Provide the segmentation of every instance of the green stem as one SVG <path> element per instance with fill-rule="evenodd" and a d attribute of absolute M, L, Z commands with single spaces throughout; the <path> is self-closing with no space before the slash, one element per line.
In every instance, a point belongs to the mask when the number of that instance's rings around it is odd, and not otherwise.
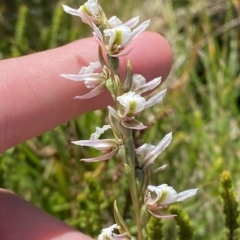
<path fill-rule="evenodd" d="M 130 192 L 133 204 L 136 220 L 138 232 L 138 240 L 146 240 L 147 238 L 148 237 L 144 237 L 142 225 L 140 219 L 141 221 L 140 213 L 141 205 L 139 199 L 139 193 L 137 189 L 136 179 L 135 170 L 135 151 L 134 142 L 132 136 L 132 132 L 129 128 L 128 135 L 128 137 L 124 139 L 125 147 L 126 159 L 126 163 L 129 167 L 129 171 L 127 171 L 127 175 L 128 179 Z"/>

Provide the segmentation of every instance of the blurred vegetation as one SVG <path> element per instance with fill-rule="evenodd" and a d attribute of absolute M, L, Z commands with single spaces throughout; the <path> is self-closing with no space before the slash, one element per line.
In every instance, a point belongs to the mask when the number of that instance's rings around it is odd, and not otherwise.
<path fill-rule="evenodd" d="M 167 183 L 179 191 L 191 188 L 199 187 L 198 195 L 178 205 L 177 211 L 191 220 L 191 229 L 192 239 L 216 240 L 229 239 L 229 233 L 239 227 L 239 213 L 238 204 L 240 197 L 240 137 L 240 0 L 150 0 L 114 1 L 100 0 L 108 16 L 116 15 L 125 20 L 138 14 L 142 20 L 151 19 L 151 30 L 158 32 L 166 37 L 172 47 L 174 55 L 174 64 L 168 80 L 161 87 L 168 87 L 168 93 L 163 103 L 147 111 L 142 117 L 144 122 L 150 125 L 149 130 L 138 135 L 139 144 L 146 142 L 156 144 L 166 133 L 173 131 L 173 141 L 157 160 L 159 165 L 168 163 L 168 168 L 159 175 L 158 183 Z M 104 125 L 106 113 L 97 111 L 83 116 L 38 137 L 30 140 L 7 151 L 0 158 L 0 187 L 10 189 L 56 217 L 92 236 L 97 236 L 102 228 L 113 223 L 113 202 L 117 197 L 119 208 L 131 227 L 131 214 L 126 181 L 123 172 L 123 167 L 118 159 L 100 163 L 87 164 L 79 162 L 80 158 L 93 156 L 99 154 L 93 150 L 70 145 L 71 140 L 88 139 L 95 127 Z M 91 35 L 91 30 L 76 17 L 65 14 L 62 10 L 62 3 L 76 8 L 85 2 L 73 0 L 60 1 L 54 0 L 1 0 L 0 5 L 0 59 L 20 56 L 59 46 L 83 37 Z M 176 239 L 177 229 L 174 221 L 161 221 L 155 230 L 159 232 L 158 239 Z M 219 177 L 225 169 L 231 173 L 231 190 L 223 191 L 223 180 Z M 232 204 L 230 214 L 227 207 L 227 191 L 231 193 Z M 227 223 L 232 211 L 234 226 Z M 154 235 L 154 225 L 156 221 L 152 220 L 150 230 Z M 178 224 L 184 223 L 184 219 L 178 219 Z"/>

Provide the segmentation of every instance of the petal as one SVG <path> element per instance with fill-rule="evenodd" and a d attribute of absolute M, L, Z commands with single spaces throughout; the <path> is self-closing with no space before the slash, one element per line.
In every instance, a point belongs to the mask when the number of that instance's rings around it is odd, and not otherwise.
<path fill-rule="evenodd" d="M 107 47 L 109 51 L 110 49 L 110 52 L 113 47 L 114 42 L 116 38 L 116 28 L 112 29 L 106 29 L 102 32 L 104 32 L 104 36 L 107 37 L 108 37 L 109 40 L 108 41 Z"/>
<path fill-rule="evenodd" d="M 170 143 L 172 138 L 172 132 L 171 132 L 164 136 L 164 137 L 152 151 L 142 160 L 143 167 L 146 168 L 150 165 L 153 164 L 154 161 L 161 153 Z"/>
<path fill-rule="evenodd" d="M 189 190 L 188 190 L 181 192 L 177 194 L 177 202 L 183 201 L 184 200 L 195 195 L 198 189 L 191 189 Z"/>
<path fill-rule="evenodd" d="M 164 193 L 162 199 L 159 199 L 159 204 L 162 206 L 173 203 L 177 201 L 177 193 L 175 189 L 173 187 L 169 186 L 164 186 L 162 189 L 162 190 Z M 161 187 L 161 186 L 162 185 L 158 186 Z"/>
<path fill-rule="evenodd" d="M 147 128 L 147 126 L 144 126 L 141 122 L 136 120 L 137 119 L 132 119 L 131 121 L 125 122 L 123 121 L 121 122 L 124 127 L 132 129 L 142 130 Z"/>
<path fill-rule="evenodd" d="M 79 14 L 83 23 L 85 23 L 92 27 L 93 23 L 99 25 L 99 18 L 97 17 L 87 15 L 86 13 L 80 10 L 81 11 L 78 11 Z"/>
<path fill-rule="evenodd" d="M 96 16 L 100 14 L 99 13 L 98 0 L 88 0 L 82 7 L 83 10 L 85 8 L 83 7 L 84 5 L 87 9 L 86 13 L 88 13 L 89 15 L 89 12 L 92 16 Z"/>
<path fill-rule="evenodd" d="M 108 108 L 110 115 L 114 117 L 115 119 L 119 119 L 119 117 L 116 111 L 115 112 L 115 108 L 114 110 L 111 106 L 108 106 Z"/>
<path fill-rule="evenodd" d="M 100 81 L 104 80 L 104 77 L 99 73 L 91 73 L 89 74 L 60 74 L 60 76 L 70 80 L 77 81 L 94 81 L 98 80 Z"/>
<path fill-rule="evenodd" d="M 156 194 L 156 197 L 152 198 L 151 196 L 151 192 L 149 195 L 148 193 L 148 201 L 150 204 L 151 205 L 155 203 L 159 200 L 162 195 L 163 189 L 161 188 L 159 188 L 159 186 L 149 185 L 147 188 L 148 191 L 153 192 Z M 167 184 L 161 184 L 163 185 L 159 185 L 163 187 L 166 186 L 167 186 Z"/>
<path fill-rule="evenodd" d="M 120 57 L 128 55 L 132 50 L 134 48 L 130 48 L 125 50 L 124 48 L 124 51 L 119 52 L 121 53 L 116 54 L 112 54 L 109 56 L 116 57 Z"/>
<path fill-rule="evenodd" d="M 121 20 L 115 16 L 111 17 L 108 21 L 111 27 L 114 28 L 123 24 Z"/>
<path fill-rule="evenodd" d="M 117 148 L 118 145 L 117 144 L 115 140 L 111 139 L 106 139 L 102 140 L 86 140 L 72 141 L 73 144 L 81 146 L 86 146 L 95 148 L 100 149 L 104 149 Z"/>
<path fill-rule="evenodd" d="M 140 95 L 135 93 L 135 92 L 130 91 L 130 92 L 125 93 L 122 95 L 117 97 L 117 101 L 119 101 L 119 102 L 125 109 L 126 114 L 135 114 L 141 112 L 145 107 L 145 98 L 144 98 Z"/>
<path fill-rule="evenodd" d="M 102 233 L 98 236 L 98 240 L 102 240 L 106 239 L 104 240 L 108 239 L 111 240 L 112 238 L 112 236 L 114 229 L 119 229 L 119 226 L 117 224 L 113 224 L 113 225 L 107 228 L 102 229 Z"/>
<path fill-rule="evenodd" d="M 63 6 L 63 10 L 67 13 L 72 15 L 79 16 L 80 18 L 78 11 L 75 9 L 71 8 L 66 5 L 61 5 Z"/>
<path fill-rule="evenodd" d="M 102 44 L 103 42 L 103 37 L 101 32 L 98 28 L 94 23 L 92 23 L 92 27 L 94 31 L 93 33 L 94 37 L 98 39 Z"/>
<path fill-rule="evenodd" d="M 166 94 L 167 89 L 163 90 L 152 97 L 147 101 L 145 105 L 145 109 L 146 109 L 153 106 L 154 105 L 162 101 Z"/>
<path fill-rule="evenodd" d="M 143 145 L 136 149 L 135 150 L 137 154 L 143 156 L 143 158 L 151 152 L 155 147 L 154 145 L 148 144 L 144 143 L 146 144 L 143 144 Z"/>
<path fill-rule="evenodd" d="M 129 27 L 125 26 L 121 26 L 120 28 L 119 26 L 117 30 L 121 32 L 122 34 L 121 42 L 118 44 L 125 47 L 128 43 L 131 38 L 131 29 Z"/>
<path fill-rule="evenodd" d="M 83 66 L 79 73 L 80 74 L 87 74 L 92 73 L 97 69 L 101 67 L 101 63 L 99 62 L 90 62 L 89 65 L 90 66 L 84 67 Z"/>
<path fill-rule="evenodd" d="M 147 20 L 145 21 L 139 25 L 139 26 L 132 31 L 131 38 L 133 39 L 135 38 L 145 30 L 150 24 L 150 20 Z"/>
<path fill-rule="evenodd" d="M 154 170 L 153 169 L 153 174 L 155 174 L 159 173 L 159 172 L 164 170 L 167 166 L 166 164 L 162 166 Z"/>
<path fill-rule="evenodd" d="M 140 74 L 133 74 L 132 79 L 132 91 L 138 91 L 138 89 L 142 86 L 146 84 L 146 79 Z"/>
<path fill-rule="evenodd" d="M 140 94 L 144 92 L 149 91 L 157 87 L 161 82 L 161 77 L 157 77 L 159 78 L 156 78 L 143 85 L 136 89 L 136 91 Z"/>
<path fill-rule="evenodd" d="M 149 210 L 148 210 L 150 214 L 151 214 L 155 217 L 159 219 L 172 219 L 178 215 L 164 215 L 164 214 L 160 212 L 156 212 L 156 213 Z"/>
<path fill-rule="evenodd" d="M 136 17 L 135 17 L 131 19 L 124 23 L 124 25 L 130 28 L 132 28 L 137 25 L 137 24 L 139 21 L 139 16 L 138 16 Z"/>
<path fill-rule="evenodd" d="M 96 127 L 96 131 L 95 132 L 91 134 L 90 140 L 98 140 L 101 134 L 102 134 L 107 130 L 111 128 L 111 126 L 109 125 L 104 125 L 102 128 L 98 127 Z"/>
<path fill-rule="evenodd" d="M 131 35 L 131 30 L 129 27 L 123 25 L 110 29 L 106 29 L 103 31 L 105 36 L 109 38 L 107 46 L 109 53 L 114 52 L 116 51 L 115 46 L 120 47 L 119 51 L 121 51 L 130 39 Z"/>
<path fill-rule="evenodd" d="M 100 84 L 92 90 L 86 94 L 81 96 L 77 96 L 73 98 L 75 99 L 86 99 L 94 97 L 100 94 L 104 91 L 105 87 L 105 83 L 101 83 L 103 84 Z"/>
<path fill-rule="evenodd" d="M 111 158 L 117 153 L 118 149 L 114 149 L 114 150 L 110 152 L 99 157 L 94 158 L 90 158 L 86 159 L 84 158 L 79 160 L 81 161 L 90 162 L 94 162 L 107 160 Z"/>

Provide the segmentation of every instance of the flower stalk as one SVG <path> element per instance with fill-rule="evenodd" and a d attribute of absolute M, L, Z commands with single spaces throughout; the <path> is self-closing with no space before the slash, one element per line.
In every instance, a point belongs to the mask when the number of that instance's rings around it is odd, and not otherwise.
<path fill-rule="evenodd" d="M 138 238 L 139 240 L 143 240 L 147 239 L 143 234 L 144 228 L 141 223 L 140 211 L 141 207 L 141 203 L 139 200 L 139 192 L 137 186 L 136 176 L 135 171 L 135 158 L 134 143 L 132 135 L 132 131 L 131 129 L 127 129 L 128 134 L 126 134 L 123 138 L 125 145 L 125 156 L 126 166 L 126 171 L 129 187 L 131 198 L 133 203 L 133 207 L 135 215 L 137 225 L 138 233 Z"/>

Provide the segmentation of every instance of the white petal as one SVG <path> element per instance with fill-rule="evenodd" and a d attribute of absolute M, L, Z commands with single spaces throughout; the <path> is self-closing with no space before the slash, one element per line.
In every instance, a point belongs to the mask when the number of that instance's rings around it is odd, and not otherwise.
<path fill-rule="evenodd" d="M 151 90 L 157 87 L 161 82 L 161 78 L 159 77 L 157 78 L 156 78 L 143 85 L 136 89 L 136 91 L 140 94 L 144 92 L 150 91 Z"/>
<path fill-rule="evenodd" d="M 96 73 L 92 73 L 90 74 L 60 74 L 60 76 L 70 80 L 77 81 L 89 81 L 104 80 L 104 78 L 100 75 L 102 74 Z"/>
<path fill-rule="evenodd" d="M 151 152 L 155 147 L 154 145 L 148 144 L 144 143 L 146 144 L 144 144 L 138 148 L 136 149 L 135 150 L 137 154 L 142 156 L 143 158 Z"/>
<path fill-rule="evenodd" d="M 89 0 L 84 4 L 88 10 L 93 16 L 97 16 L 99 14 L 98 1 L 99 0 Z"/>
<path fill-rule="evenodd" d="M 146 84 L 146 79 L 140 74 L 133 74 L 132 81 L 132 90 L 134 91 L 138 91 L 138 89 L 142 86 Z"/>
<path fill-rule="evenodd" d="M 69 7 L 65 5 L 62 5 L 65 12 L 72 15 L 79 16 L 80 18 L 78 11 L 75 9 Z"/>
<path fill-rule="evenodd" d="M 83 66 L 79 73 L 80 74 L 87 74 L 92 73 L 97 69 L 101 67 L 101 63 L 99 62 L 90 62 L 89 65 L 90 66 L 84 67 Z"/>
<path fill-rule="evenodd" d="M 116 47 L 124 48 L 124 46 L 129 40 L 131 36 L 131 29 L 128 27 L 123 25 L 110 29 L 105 29 L 104 31 L 104 35 L 108 37 L 109 37 L 109 39 L 107 47 L 110 53 L 111 52 L 115 50 L 114 47 L 118 46 Z"/>
<path fill-rule="evenodd" d="M 156 195 L 156 197 L 152 198 L 149 199 L 151 203 L 152 204 L 153 204 L 159 200 L 162 195 L 162 191 L 163 192 L 161 187 L 159 189 L 159 186 L 150 185 L 149 185 L 147 189 L 149 190 L 147 191 L 154 192 Z M 163 187 L 166 185 L 167 187 L 167 184 L 161 184 L 163 185 L 159 185 Z M 151 197 L 151 193 L 149 196 Z"/>
<path fill-rule="evenodd" d="M 103 43 L 103 37 L 101 32 L 98 28 L 94 23 L 92 23 L 92 27 L 94 31 L 93 33 L 94 37 L 98 39 L 100 42 L 101 43 Z"/>
<path fill-rule="evenodd" d="M 116 111 L 115 112 L 115 108 L 114 110 L 111 106 L 108 106 L 108 108 L 110 115 L 112 115 L 115 119 L 119 119 L 119 117 Z"/>
<path fill-rule="evenodd" d="M 130 28 L 132 28 L 137 25 L 137 24 L 139 21 L 139 16 L 138 16 L 136 17 L 135 17 L 131 19 L 124 23 L 124 25 Z"/>
<path fill-rule="evenodd" d="M 173 203 L 177 201 L 177 193 L 175 189 L 173 187 L 169 186 L 166 186 L 162 187 L 162 189 L 167 195 L 163 198 L 165 199 L 160 200 L 160 204 L 162 205 L 169 204 Z M 159 187 L 162 185 L 158 186 Z"/>
<path fill-rule="evenodd" d="M 170 143 L 172 138 L 172 132 L 169 133 L 164 136 L 164 137 L 152 151 L 142 160 L 142 165 L 143 163 L 144 168 L 146 168 L 150 165 L 153 164 L 154 161 L 161 153 Z"/>
<path fill-rule="evenodd" d="M 154 105 L 161 102 L 165 96 L 166 94 L 167 89 L 166 89 L 164 90 L 163 90 L 152 97 L 147 101 L 145 105 L 145 109 L 146 109 L 153 106 Z"/>
<path fill-rule="evenodd" d="M 183 201 L 184 200 L 195 195 L 198 189 L 191 189 L 189 190 L 188 190 L 181 192 L 177 194 L 177 202 Z"/>
<path fill-rule="evenodd" d="M 148 20 L 146 21 L 141 24 L 136 28 L 132 31 L 131 36 L 131 41 L 133 40 L 138 36 L 149 26 L 150 22 L 150 20 Z"/>
<path fill-rule="evenodd" d="M 105 29 L 104 32 L 104 36 L 107 36 L 109 38 L 107 46 L 107 47 L 110 52 L 113 47 L 113 44 L 116 38 L 116 30 L 115 30 L 116 28 L 112 29 Z"/>
<path fill-rule="evenodd" d="M 124 94 L 118 97 L 117 96 L 117 101 L 125 108 L 126 114 L 135 114 L 141 112 L 145 107 L 145 98 L 144 98 L 138 94 L 134 93 L 136 92 L 129 92 Z"/>
<path fill-rule="evenodd" d="M 128 55 L 132 50 L 134 48 L 128 48 L 130 49 L 125 49 L 119 53 L 117 54 L 110 54 L 110 56 L 115 57 L 120 57 Z"/>
<path fill-rule="evenodd" d="M 117 153 L 118 149 L 114 149 L 114 150 L 99 157 L 93 158 L 84 159 L 86 158 L 83 159 L 79 159 L 82 161 L 89 162 L 94 162 L 107 160 L 111 158 Z"/>
<path fill-rule="evenodd" d="M 96 127 L 96 131 L 95 132 L 91 134 L 90 140 L 98 140 L 101 134 L 102 134 L 106 131 L 112 127 L 109 125 L 104 125 L 102 128 L 98 127 Z"/>
<path fill-rule="evenodd" d="M 86 94 L 81 96 L 77 96 L 73 98 L 75 99 L 86 99 L 94 97 L 100 94 L 104 91 L 105 87 L 105 83 L 101 83 L 103 84 L 100 84 L 96 87 Z"/>
<path fill-rule="evenodd" d="M 81 146 L 87 146 L 95 148 L 99 150 L 103 150 L 105 151 L 106 149 L 115 148 L 117 147 L 117 144 L 115 140 L 111 139 L 106 139 L 102 140 L 86 140 L 72 141 L 73 144 Z"/>
<path fill-rule="evenodd" d="M 151 214 L 155 217 L 159 219 L 172 219 L 178 215 L 164 215 L 163 213 L 159 212 L 154 212 L 150 210 L 148 210 L 150 214 Z"/>
<path fill-rule="evenodd" d="M 102 228 L 102 233 L 98 236 L 98 240 L 113 240 L 112 234 L 113 234 L 114 229 L 119 229 L 120 227 L 116 224 L 113 225 L 107 228 L 103 229 Z"/>
<path fill-rule="evenodd" d="M 162 166 L 154 170 L 153 169 L 153 174 L 155 174 L 159 173 L 159 172 L 164 170 L 167 166 L 166 164 Z"/>
<path fill-rule="evenodd" d="M 108 21 L 111 27 L 114 28 L 123 24 L 121 20 L 115 16 L 111 17 Z"/>
<path fill-rule="evenodd" d="M 142 130 L 147 128 L 147 126 L 145 126 L 139 121 L 135 119 L 130 120 L 132 121 L 125 122 L 123 121 L 121 122 L 124 127 L 132 129 L 141 130 Z"/>

